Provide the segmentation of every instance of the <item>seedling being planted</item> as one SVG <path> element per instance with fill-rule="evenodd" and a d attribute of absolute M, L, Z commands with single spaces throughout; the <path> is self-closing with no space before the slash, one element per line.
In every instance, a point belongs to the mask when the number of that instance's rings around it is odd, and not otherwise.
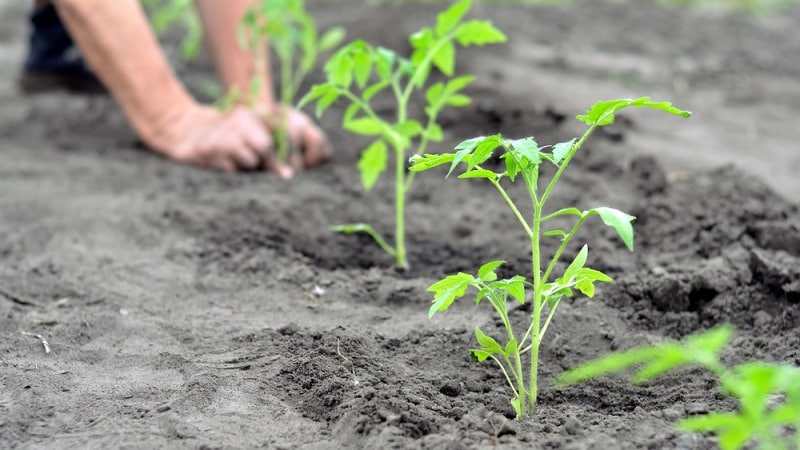
<path fill-rule="evenodd" d="M 304 104 L 315 101 L 318 117 L 340 98 L 349 102 L 343 121 L 343 128 L 360 135 L 369 136 L 374 139 L 363 152 L 358 164 L 364 189 L 370 191 L 387 167 L 390 151 L 394 153 L 395 191 L 395 227 L 394 244 L 390 244 L 372 226 L 362 223 L 335 226 L 333 230 L 345 233 L 363 232 L 369 234 L 381 248 L 394 257 L 398 268 L 408 268 L 405 234 L 405 200 L 415 175 L 406 171 L 409 153 L 422 154 L 430 142 L 442 141 L 442 128 L 437 122 L 438 115 L 445 106 L 461 107 L 470 103 L 470 98 L 461 91 L 473 81 L 473 76 L 454 77 L 457 44 L 464 47 L 505 42 L 506 36 L 488 21 L 462 19 L 471 6 L 471 0 L 462 0 L 439 14 L 435 27 L 425 27 L 408 38 L 414 51 L 408 59 L 391 50 L 373 46 L 361 40 L 355 41 L 336 52 L 325 66 L 328 81 L 313 87 L 300 103 Z M 427 102 L 424 122 L 409 117 L 409 103 L 414 92 L 424 89 Z M 394 97 L 396 108 L 393 114 L 382 115 L 369 103 L 382 91 Z M 437 68 L 445 77 L 445 81 L 428 84 L 431 68 Z"/>
<path fill-rule="evenodd" d="M 266 41 L 270 44 L 278 58 L 280 67 L 279 96 L 280 110 L 276 116 L 276 121 L 272 124 L 276 143 L 276 157 L 284 162 L 289 158 L 290 144 L 286 126 L 288 111 L 295 101 L 295 97 L 307 75 L 315 68 L 320 54 L 334 49 L 344 38 L 344 29 L 340 27 L 331 28 L 320 37 L 313 17 L 305 8 L 304 0 L 259 0 L 249 8 L 242 20 L 240 38 L 242 45 L 253 54 L 255 59 L 255 73 L 248 93 L 230 92 L 223 104 L 242 101 L 246 103 L 253 101 L 262 89 L 271 89 L 271 86 L 262 86 L 261 81 L 266 79 L 267 63 L 267 54 Z"/>
<path fill-rule="evenodd" d="M 564 171 L 595 128 L 613 124 L 617 110 L 632 106 L 651 108 L 686 117 L 692 114 L 674 107 L 669 102 L 654 102 L 645 97 L 637 99 L 624 99 L 599 102 L 578 118 L 589 127 L 582 137 L 548 147 L 540 147 L 532 138 L 508 139 L 498 135 L 469 139 L 458 145 L 453 153 L 418 156 L 412 158 L 411 172 L 417 172 L 448 164 L 448 176 L 460 166 L 465 168 L 459 179 L 484 179 L 493 185 L 514 214 L 530 242 L 532 272 L 528 277 L 519 275 L 499 280 L 495 270 L 505 261 L 492 261 L 481 266 L 475 275 L 462 273 L 446 277 L 428 288 L 435 295 L 428 317 L 446 310 L 471 287 L 477 289 L 476 304 L 484 300 L 488 301 L 500 317 L 506 329 L 504 344 L 476 328 L 475 333 L 479 348 L 471 350 L 472 357 L 480 362 L 491 359 L 500 367 L 513 393 L 511 403 L 518 417 L 534 414 L 537 398 L 537 380 L 540 345 L 561 300 L 574 295 L 576 290 L 590 298 L 595 294 L 595 282 L 610 282 L 612 277 L 586 266 L 588 247 L 584 244 L 561 275 L 556 277 L 554 272 L 562 256 L 582 224 L 594 215 L 616 231 L 628 249 L 633 251 L 633 216 L 613 208 L 599 207 L 583 211 L 573 207 L 546 212 L 546 204 Z M 526 218 L 501 184 L 506 180 L 512 183 L 521 179 L 527 188 L 533 210 L 532 217 Z M 512 328 L 507 309 L 509 298 L 522 304 L 532 301 L 531 322 L 522 333 Z M 560 238 L 561 243 L 550 261 L 544 261 L 541 252 L 541 237 Z M 505 171 L 496 172 L 481 166 L 500 148 Z M 571 216 L 575 219 L 571 229 L 545 229 L 553 218 Z M 541 165 L 546 163 L 556 166 L 555 173 L 541 190 L 539 174 Z M 529 374 L 526 379 L 523 357 L 527 353 Z"/>
<path fill-rule="evenodd" d="M 720 361 L 719 354 L 732 338 L 734 330 L 729 326 L 722 326 L 687 337 L 683 342 L 672 342 L 635 348 L 609 354 L 563 373 L 556 380 L 557 386 L 565 386 L 585 381 L 605 375 L 637 368 L 630 379 L 636 384 L 645 383 L 667 372 L 686 366 L 698 366 L 709 371 L 719 379 L 722 392 L 735 398 L 739 405 L 738 412 L 712 412 L 687 418 L 678 422 L 678 428 L 686 431 L 709 432 L 717 436 L 720 447 L 724 450 L 738 450 L 749 444 L 757 444 L 757 448 L 765 450 L 779 450 L 800 449 L 800 370 L 796 367 L 759 361 L 745 363 L 729 368 Z"/>

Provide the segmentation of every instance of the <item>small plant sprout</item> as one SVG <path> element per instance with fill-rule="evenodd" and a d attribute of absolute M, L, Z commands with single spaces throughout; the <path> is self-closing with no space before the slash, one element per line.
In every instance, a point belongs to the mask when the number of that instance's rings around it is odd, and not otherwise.
<path fill-rule="evenodd" d="M 477 289 L 476 304 L 486 299 L 499 315 L 506 329 L 505 344 L 475 328 L 479 348 L 471 350 L 472 357 L 480 362 L 491 359 L 500 367 L 513 393 L 512 404 L 518 417 L 534 413 L 537 397 L 537 378 L 540 345 L 561 300 L 573 296 L 576 290 L 591 298 L 595 292 L 595 282 L 612 282 L 610 276 L 586 266 L 588 247 L 584 245 L 560 276 L 556 277 L 554 272 L 560 259 L 580 227 L 589 218 L 596 216 L 616 231 L 628 249 L 633 251 L 633 216 L 609 207 L 598 207 L 583 211 L 573 207 L 546 213 L 546 203 L 565 169 L 589 136 L 598 127 L 613 124 L 617 110 L 632 106 L 658 109 L 689 118 L 690 113 L 676 108 L 667 102 L 653 102 L 645 97 L 634 100 L 627 99 L 599 102 L 578 118 L 589 127 L 582 137 L 548 147 L 540 147 L 533 138 L 507 139 L 499 135 L 469 139 L 458 145 L 455 153 L 413 156 L 410 171 L 417 172 L 448 164 L 448 177 L 460 164 L 466 169 L 458 177 L 467 179 L 482 178 L 492 184 L 510 208 L 530 241 L 532 270 L 530 278 L 521 275 L 499 280 L 495 270 L 505 261 L 492 261 L 481 266 L 475 275 L 460 273 L 445 278 L 429 287 L 435 296 L 428 316 L 446 310 L 471 287 Z M 510 298 L 523 304 L 530 299 L 532 306 L 531 322 L 523 333 L 515 332 L 509 319 L 506 305 Z M 532 206 L 532 217 L 526 218 L 501 184 L 506 179 L 511 182 L 521 179 L 527 188 Z M 549 262 L 543 261 L 539 242 L 546 236 L 559 238 L 562 242 Z M 568 230 L 553 229 L 545 231 L 545 227 L 553 218 L 575 216 L 574 225 Z M 499 147 L 505 170 L 497 172 L 481 167 Z M 539 168 L 544 162 L 554 165 L 557 169 L 551 179 L 540 189 Z M 529 361 L 529 375 L 525 378 L 523 356 L 527 352 Z"/>
<path fill-rule="evenodd" d="M 164 33 L 170 28 L 174 26 L 181 29 L 184 33 L 180 43 L 180 54 L 183 59 L 190 60 L 196 57 L 200 50 L 202 42 L 202 29 L 199 18 L 195 12 L 193 0 L 143 0 L 143 5 L 150 11 L 154 29 L 160 34 Z"/>
<path fill-rule="evenodd" d="M 375 138 L 363 152 L 358 164 L 364 189 L 370 191 L 387 167 L 390 150 L 394 153 L 395 189 L 395 226 L 394 245 L 390 244 L 370 225 L 361 223 L 335 226 L 333 230 L 345 233 L 363 232 L 368 234 L 388 253 L 394 256 L 397 267 L 408 268 L 405 238 L 405 200 L 415 175 L 406 171 L 409 153 L 415 145 L 414 154 L 422 154 L 430 142 L 442 141 L 442 130 L 436 119 L 445 106 L 461 107 L 470 103 L 470 98 L 461 91 L 473 81 L 473 76 L 454 77 L 457 44 L 463 47 L 505 42 L 506 36 L 488 21 L 462 19 L 471 6 L 471 0 L 461 0 L 439 14 L 435 27 L 426 27 L 410 36 L 413 53 L 407 60 L 391 50 L 373 46 L 361 40 L 354 41 L 334 54 L 325 66 L 327 82 L 313 86 L 300 105 L 315 101 L 318 117 L 341 97 L 350 103 L 343 118 L 343 128 L 354 133 Z M 414 91 L 426 89 L 425 124 L 409 116 L 409 102 Z M 383 91 L 391 94 L 396 102 L 396 110 L 391 118 L 383 116 L 370 105 L 374 97 Z M 445 81 L 427 84 L 431 68 L 436 68 L 446 77 Z"/>
<path fill-rule="evenodd" d="M 295 101 L 295 97 L 307 75 L 315 68 L 320 54 L 334 49 L 343 40 L 345 33 L 343 28 L 335 27 L 328 30 L 320 37 L 313 17 L 305 8 L 304 0 L 259 0 L 250 7 L 243 18 L 240 31 L 240 40 L 245 48 L 253 53 L 255 60 L 255 73 L 247 94 L 234 90 L 229 92 L 222 104 L 230 104 L 240 101 L 251 103 L 262 89 L 270 89 L 270 86 L 261 86 L 261 81 L 266 79 L 267 63 L 267 50 L 265 42 L 269 42 L 280 62 L 279 101 L 281 108 L 277 122 L 273 124 L 276 147 L 276 155 L 280 161 L 287 161 L 290 150 L 290 144 L 286 126 L 286 114 Z"/>
<path fill-rule="evenodd" d="M 686 431 L 709 432 L 717 436 L 720 447 L 724 450 L 738 450 L 749 444 L 757 444 L 759 449 L 768 450 L 800 449 L 800 370 L 796 367 L 759 361 L 745 363 L 729 368 L 720 361 L 719 354 L 733 337 L 733 328 L 726 325 L 687 337 L 683 342 L 669 342 L 661 344 L 644 346 L 609 354 L 565 372 L 556 379 L 556 385 L 565 386 L 637 367 L 631 378 L 635 384 L 645 383 L 667 372 L 686 366 L 698 366 L 709 371 L 719 379 L 722 392 L 737 399 L 740 408 L 734 412 L 712 412 L 687 418 L 678 422 L 677 427 Z"/>

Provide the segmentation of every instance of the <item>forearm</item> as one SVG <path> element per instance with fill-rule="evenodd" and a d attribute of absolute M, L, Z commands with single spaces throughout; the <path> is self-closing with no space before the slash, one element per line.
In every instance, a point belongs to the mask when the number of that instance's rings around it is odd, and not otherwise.
<path fill-rule="evenodd" d="M 259 64 L 252 49 L 243 49 L 239 44 L 237 37 L 237 31 L 244 15 L 250 5 L 255 3 L 251 0 L 195 0 L 200 18 L 204 28 L 207 46 L 217 69 L 220 79 L 226 88 L 235 88 L 244 94 L 248 94 L 254 76 L 259 77 L 260 88 L 256 100 L 260 106 L 270 106 L 274 104 L 274 96 L 269 69 L 269 55 L 265 41 L 257 57 L 262 58 Z"/>
<path fill-rule="evenodd" d="M 138 0 L 53 0 L 59 15 L 95 73 L 122 107 L 131 124 L 143 140 L 157 150 L 165 151 L 158 145 L 169 128 L 194 101 L 177 79 L 160 49 Z"/>

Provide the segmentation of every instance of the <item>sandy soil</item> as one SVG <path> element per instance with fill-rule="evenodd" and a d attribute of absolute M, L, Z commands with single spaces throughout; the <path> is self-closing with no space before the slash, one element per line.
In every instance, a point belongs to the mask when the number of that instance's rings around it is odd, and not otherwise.
<path fill-rule="evenodd" d="M 509 45 L 461 52 L 459 70 L 478 74 L 473 106 L 445 113 L 446 149 L 461 139 L 499 131 L 515 137 L 534 135 L 541 144 L 563 141 L 583 132 L 573 117 L 598 99 L 646 95 L 672 101 L 696 114 L 690 121 L 642 111 L 625 112 L 616 126 L 594 136 L 567 175 L 555 202 L 585 208 L 604 203 L 636 214 L 637 250 L 631 255 L 602 224 L 591 222 L 581 237 L 592 236 L 591 264 L 617 278 L 591 301 L 582 299 L 563 305 L 543 348 L 541 406 L 535 418 L 515 422 L 499 372 L 469 360 L 474 327 L 499 332 L 497 320 L 467 300 L 429 321 L 427 286 L 442 276 L 495 259 L 508 259 L 508 272 L 526 272 L 524 237 L 489 187 L 477 182 L 443 181 L 443 172 L 419 176 L 408 207 L 412 271 L 401 274 L 367 238 L 330 234 L 329 224 L 362 220 L 390 230 L 392 191 L 387 178 L 370 194 L 362 193 L 354 165 L 365 142 L 338 130 L 338 110 L 321 120 L 338 148 L 334 161 L 287 183 L 263 174 L 231 175 L 173 164 L 140 148 L 117 108 L 106 98 L 54 93 L 25 97 L 13 83 L 24 53 L 24 2 L 2 2 L 0 9 L 0 350 L 0 448 L 372 448 L 715 449 L 712 437 L 675 432 L 672 423 L 683 416 L 732 407 L 703 372 L 687 369 L 638 388 L 614 377 L 558 391 L 548 384 L 562 370 L 609 351 L 681 336 L 729 321 L 739 333 L 725 357 L 731 363 L 757 358 L 800 365 L 800 221 L 796 114 L 800 106 L 800 8 L 758 18 L 731 13 L 663 9 L 643 4 L 552 7 L 475 7 L 473 16 L 490 18 L 510 36 Z M 355 4 L 316 8 L 321 24 L 345 24 L 350 36 L 405 50 L 405 35 L 434 19 L 429 7 L 378 7 Z M 202 61 L 183 71 L 191 82 L 211 73 Z M 47 355 L 37 334 L 53 349 Z"/>

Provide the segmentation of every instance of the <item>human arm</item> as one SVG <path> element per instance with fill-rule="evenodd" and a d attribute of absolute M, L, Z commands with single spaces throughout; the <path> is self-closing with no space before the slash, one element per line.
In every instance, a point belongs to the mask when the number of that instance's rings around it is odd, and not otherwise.
<path fill-rule="evenodd" d="M 53 0 L 59 15 L 91 67 L 120 105 L 132 126 L 144 143 L 155 151 L 175 160 L 228 170 L 253 169 L 264 166 L 277 170 L 282 176 L 291 176 L 291 171 L 275 162 L 271 150 L 271 138 L 259 115 L 243 107 L 238 107 L 225 114 L 196 102 L 179 82 L 160 49 L 142 9 L 137 0 Z"/>

